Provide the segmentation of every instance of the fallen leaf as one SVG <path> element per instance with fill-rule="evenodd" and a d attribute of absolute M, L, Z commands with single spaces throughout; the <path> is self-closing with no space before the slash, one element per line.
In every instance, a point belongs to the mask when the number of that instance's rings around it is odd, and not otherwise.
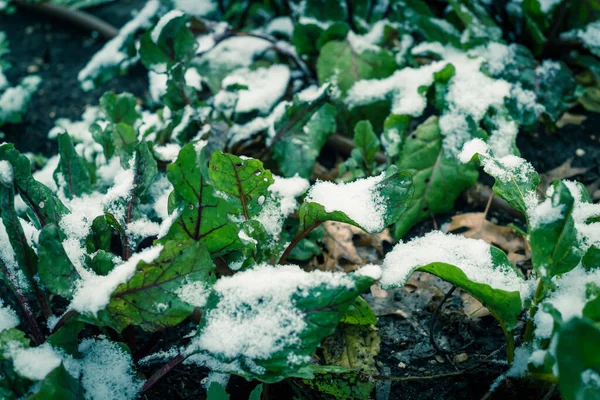
<path fill-rule="evenodd" d="M 572 114 L 567 112 L 563 114 L 563 115 L 556 123 L 557 128 L 562 128 L 567 125 L 580 125 L 588 118 L 584 115 Z"/>
<path fill-rule="evenodd" d="M 365 260 L 359 255 L 354 243 L 353 238 L 356 233 L 359 229 L 351 225 L 332 221 L 328 221 L 323 224 L 325 232 L 323 238 L 323 244 L 326 250 L 324 255 L 325 259 L 324 264 L 322 269 L 327 270 L 336 270 L 340 264 L 350 264 L 350 270 L 355 269 L 364 264 Z"/>
<path fill-rule="evenodd" d="M 558 167 L 548 171 L 540 174 L 540 184 L 538 188 L 538 192 L 543 196 L 546 192 L 548 188 L 554 181 L 562 179 L 574 177 L 574 176 L 586 173 L 588 170 L 588 168 L 578 167 L 572 167 L 572 163 L 575 158 L 570 158 Z"/>
<path fill-rule="evenodd" d="M 491 314 L 489 311 L 482 303 L 472 296 L 466 292 L 462 291 L 460 295 L 463 305 L 463 311 L 467 317 L 472 318 L 482 318 Z"/>
<path fill-rule="evenodd" d="M 485 213 L 467 213 L 454 216 L 448 226 L 448 231 L 452 232 L 461 229 L 468 228 L 461 234 L 467 238 L 481 239 L 507 252 L 507 258 L 516 266 L 531 258 L 529 244 L 521 234 L 512 227 L 502 226 L 497 225 L 487 220 Z"/>

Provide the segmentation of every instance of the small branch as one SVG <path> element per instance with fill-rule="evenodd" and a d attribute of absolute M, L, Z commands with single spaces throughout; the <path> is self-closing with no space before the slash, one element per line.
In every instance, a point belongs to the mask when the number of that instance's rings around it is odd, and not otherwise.
<path fill-rule="evenodd" d="M 179 354 L 171 360 L 160 369 L 153 374 L 144 384 L 141 390 L 140 394 L 146 393 L 154 384 L 175 367 L 186 359 L 185 355 Z"/>
<path fill-rule="evenodd" d="M 491 201 L 490 206 L 491 207 L 505 211 L 515 217 L 522 219 L 524 218 L 523 214 L 513 208 L 504 200 L 494 195 L 493 191 L 488 186 L 477 184 L 463 192 L 462 196 L 467 202 L 482 206 Z"/>
<path fill-rule="evenodd" d="M 118 29 L 106 22 L 92 15 L 82 11 L 74 10 L 58 5 L 49 2 L 35 3 L 25 0 L 14 0 L 14 4 L 21 9 L 40 13 L 86 30 L 98 32 L 99 35 L 106 39 L 113 39 L 118 33 Z"/>
<path fill-rule="evenodd" d="M 465 370 L 443 374 L 426 376 L 416 376 L 398 377 L 378 375 L 372 377 L 375 379 L 380 380 L 397 381 L 401 382 L 406 381 L 412 381 L 431 380 L 440 379 L 458 376 L 468 373 L 469 369 L 465 369 Z"/>

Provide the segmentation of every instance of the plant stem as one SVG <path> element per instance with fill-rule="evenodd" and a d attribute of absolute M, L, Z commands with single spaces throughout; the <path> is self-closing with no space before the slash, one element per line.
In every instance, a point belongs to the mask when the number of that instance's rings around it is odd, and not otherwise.
<path fill-rule="evenodd" d="M 25 315 L 27 324 L 30 330 L 33 337 L 35 343 L 39 345 L 45 341 L 44 337 L 36 320 L 32 313 L 28 302 L 24 295 L 17 289 L 15 292 L 19 303 Z"/>
<path fill-rule="evenodd" d="M 76 311 L 72 310 L 70 310 L 63 314 L 62 316 L 57 322 L 53 328 L 52 331 L 53 334 L 59 330 L 72 316 L 76 314 Z"/>
<path fill-rule="evenodd" d="M 165 375 L 176 366 L 185 360 L 187 358 L 183 354 L 179 354 L 171 360 L 160 369 L 153 374 L 144 384 L 141 390 L 140 394 L 147 392 L 153 385 Z"/>
<path fill-rule="evenodd" d="M 284 264 L 294 247 L 306 236 L 313 230 L 320 225 L 321 225 L 322 221 L 314 223 L 306 229 L 295 236 L 294 238 L 285 250 L 277 263 L 280 265 Z"/>
<path fill-rule="evenodd" d="M 505 333 L 506 339 L 507 345 L 506 343 L 507 351 L 507 362 L 509 366 L 513 363 L 514 359 L 515 347 L 515 341 L 514 336 L 512 331 L 509 331 Z"/>
<path fill-rule="evenodd" d="M 523 339 L 525 343 L 532 341 L 534 328 L 533 318 L 537 311 L 539 302 L 541 301 L 545 293 L 545 286 L 543 281 L 540 277 L 529 311 L 529 313 Z"/>

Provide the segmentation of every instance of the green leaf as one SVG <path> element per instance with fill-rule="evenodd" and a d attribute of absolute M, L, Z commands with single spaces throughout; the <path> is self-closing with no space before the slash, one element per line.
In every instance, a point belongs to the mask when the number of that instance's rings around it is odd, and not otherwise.
<path fill-rule="evenodd" d="M 213 188 L 217 191 L 223 193 L 230 206 L 230 213 L 248 220 L 258 215 L 262 208 L 261 195 L 264 199 L 267 195 L 267 189 L 274 181 L 270 172 L 264 169 L 262 162 L 256 159 L 243 159 L 234 155 L 216 151 L 212 154 L 209 166 L 209 175 Z"/>
<path fill-rule="evenodd" d="M 472 159 L 479 159 L 483 166 L 485 172 L 495 178 L 495 183 L 493 187 L 494 193 L 509 203 L 515 209 L 526 215 L 528 206 L 532 201 L 537 203 L 536 194 L 535 194 L 540 182 L 539 176 L 530 163 L 522 159 L 518 163 L 514 163 L 515 159 L 509 160 L 495 157 L 490 152 L 488 147 L 481 141 L 477 139 L 464 146 L 467 151 L 470 144 L 478 144 L 480 145 Z"/>
<path fill-rule="evenodd" d="M 381 137 L 381 143 L 388 158 L 396 160 L 395 159 L 401 152 L 403 142 L 406 131 L 412 119 L 409 115 L 400 115 L 390 114 L 386 119 L 384 123 L 384 131 Z"/>
<path fill-rule="evenodd" d="M 213 381 L 210 385 L 207 391 L 207 400 L 229 400 L 231 395 L 227 394 L 227 393 L 225 389 L 219 382 Z"/>
<path fill-rule="evenodd" d="M 51 344 L 55 348 L 59 349 L 74 357 L 80 356 L 79 355 L 78 347 L 79 343 L 78 337 L 80 332 L 83 330 L 84 326 L 83 322 L 79 321 L 74 318 L 71 318 L 56 332 L 49 336 L 47 342 Z"/>
<path fill-rule="evenodd" d="M 376 328 L 371 325 L 349 325 L 341 323 L 338 326 L 334 334 L 324 339 L 321 348 L 325 361 L 327 365 L 333 365 L 360 371 L 366 374 L 378 374 L 375 358 L 379 353 L 380 347 L 380 339 Z"/>
<path fill-rule="evenodd" d="M 140 261 L 136 268 L 136 272 L 128 282 L 119 285 L 112 295 L 106 309 L 98 312 L 98 320 L 120 331 L 130 325 L 138 326 L 147 331 L 155 332 L 168 327 L 177 325 L 191 314 L 195 306 L 201 306 L 204 301 L 203 292 L 214 283 L 215 279 L 213 262 L 206 248 L 200 243 L 190 240 L 184 242 L 166 241 L 158 258 L 150 263 Z"/>
<path fill-rule="evenodd" d="M 172 198 L 177 210 L 181 210 L 179 215 L 175 220 L 164 240 L 184 240 L 189 238 L 199 241 L 205 245 L 210 253 L 216 256 L 242 248 L 241 242 L 238 237 L 238 230 L 234 223 L 229 220 L 228 215 L 230 208 L 228 202 L 221 198 L 216 196 L 212 187 L 208 185 L 205 175 L 207 166 L 205 160 L 204 149 L 196 149 L 195 143 L 190 143 L 181 149 L 176 160 L 167 167 L 167 177 L 174 187 Z M 169 210 L 173 212 L 179 211 Z"/>
<path fill-rule="evenodd" d="M 368 120 L 357 123 L 354 129 L 354 148 L 351 153 L 351 158 L 344 163 L 340 168 L 340 173 L 344 174 L 346 170 L 358 170 L 353 172 L 353 176 L 370 176 L 377 164 L 375 160 L 375 155 L 380 149 L 380 143 L 378 137 L 374 132 L 371 124 Z"/>
<path fill-rule="evenodd" d="M 0 261 L 9 264 L 13 263 L 16 265 L 8 265 L 7 273 L 17 275 L 8 277 L 10 281 L 20 286 L 17 290 L 29 291 L 28 284 L 36 288 L 35 277 L 38 270 L 38 258 L 35 252 L 28 244 L 20 219 L 17 214 L 14 207 L 14 199 L 15 195 L 13 185 L 9 182 L 0 181 L 0 215 L 9 243 L 3 244 L 11 247 L 14 253 L 14 260 L 7 260 L 2 257 Z M 22 283 L 19 274 L 22 272 L 28 281 Z"/>
<path fill-rule="evenodd" d="M 377 319 L 373 311 L 370 307 L 362 297 L 357 297 L 355 301 L 348 309 L 340 321 L 342 323 L 353 325 L 374 325 L 377 323 Z"/>
<path fill-rule="evenodd" d="M 565 400 L 594 399 L 600 398 L 600 388 L 591 377 L 586 381 L 584 375 L 591 372 L 600 375 L 600 328 L 585 319 L 573 318 L 562 326 L 559 332 L 556 347 L 556 355 L 559 373 L 559 389 L 562 396 Z"/>
<path fill-rule="evenodd" d="M 502 29 L 499 27 L 481 4 L 475 2 L 463 0 L 447 0 L 466 28 L 461 38 L 462 44 L 470 47 L 485 43 L 489 41 L 502 41 Z"/>
<path fill-rule="evenodd" d="M 544 112 L 555 123 L 569 107 L 569 103 L 575 100 L 575 94 L 576 84 L 575 79 L 571 71 L 564 63 L 549 60 L 545 60 L 536 70 L 536 81 L 538 82 L 537 91 L 538 96 L 537 101 L 544 106 Z"/>
<path fill-rule="evenodd" d="M 41 281 L 50 292 L 61 297 L 68 299 L 72 297 L 76 282 L 81 277 L 70 260 L 62 244 L 60 229 L 54 224 L 48 224 L 40 231 L 38 248 L 39 262 L 39 276 Z"/>
<path fill-rule="evenodd" d="M 532 264 L 540 276 L 549 278 L 570 271 L 578 265 L 584 254 L 583 244 L 578 240 L 573 214 L 575 203 L 575 199 L 567 186 L 561 181 L 557 181 L 553 186 L 553 192 L 550 198 L 534 211 L 534 215 L 529 215 L 530 241 L 532 253 Z M 547 215 L 555 216 L 548 219 Z"/>
<path fill-rule="evenodd" d="M 510 333 L 517 325 L 526 299 L 521 297 L 521 291 L 526 292 L 525 283 L 514 266 L 507 258 L 504 252 L 480 240 L 468 239 L 461 236 L 448 235 L 436 231 L 407 243 L 400 243 L 385 257 L 381 282 L 384 288 L 398 287 L 403 285 L 414 271 L 428 272 L 466 291 L 483 303 L 499 321 L 508 337 Z"/>
<path fill-rule="evenodd" d="M 287 107 L 283 115 L 274 125 L 275 134 L 270 149 L 274 158 L 277 162 L 282 175 L 286 177 L 291 177 L 297 174 L 302 177 L 309 178 L 312 173 L 315 162 L 330 135 L 336 132 L 336 110 L 332 105 L 324 103 L 327 99 L 326 89 L 322 89 L 322 94 L 315 99 L 303 100 L 297 95 L 292 104 Z"/>
<path fill-rule="evenodd" d="M 167 13 L 155 27 L 147 31 L 142 38 L 139 51 L 142 63 L 149 69 L 161 73 L 167 72 L 174 65 L 180 63 L 187 63 L 193 57 L 198 46 L 194 36 L 188 27 L 190 20 L 188 16 L 184 15 L 176 16 L 172 19 L 173 14 Z M 165 25 L 163 21 L 167 21 Z"/>
<path fill-rule="evenodd" d="M 396 168 L 392 167 L 386 172 L 383 180 L 375 185 L 371 190 L 374 196 L 378 196 L 380 200 L 380 204 L 384 205 L 385 211 L 382 216 L 382 226 L 386 227 L 396 222 L 406 210 L 413 194 L 412 180 L 410 176 L 407 172 L 398 172 Z M 325 221 L 335 221 L 347 223 L 358 227 L 368 232 L 370 231 L 349 217 L 343 212 L 339 210 L 327 211 L 323 205 L 310 201 L 302 204 L 299 210 L 299 217 L 300 223 L 298 233 L 308 232 Z"/>
<path fill-rule="evenodd" d="M 53 223 L 58 224 L 60 216 L 68 213 L 69 211 L 63 204 L 52 192 L 49 188 L 34 179 L 31 173 L 31 164 L 27 157 L 23 155 L 15 149 L 13 144 L 4 144 L 0 146 L 0 160 L 4 160 L 9 162 L 13 168 L 14 184 L 16 190 L 27 205 L 31 208 L 32 214 L 32 221 L 36 228 L 40 228 L 44 226 L 48 223 Z"/>
<path fill-rule="evenodd" d="M 359 273 L 346 275 L 341 272 L 335 275 L 315 271 L 308 273 L 295 266 L 283 266 L 275 267 L 264 264 L 253 269 L 240 272 L 231 277 L 221 279 L 211 294 L 193 346 L 193 354 L 208 355 L 220 361 L 216 370 L 223 372 L 233 372 L 249 379 L 254 378 L 264 382 L 276 382 L 291 376 L 310 377 L 310 373 L 305 368 L 323 338 L 333 333 L 338 322 L 359 294 L 374 283 L 375 279 Z M 221 341 L 222 334 L 227 334 L 230 340 Z"/>
<path fill-rule="evenodd" d="M 253 389 L 249 396 L 249 400 L 261 400 L 261 398 L 263 391 L 263 384 L 259 384 Z"/>
<path fill-rule="evenodd" d="M 100 99 L 100 106 L 109 121 L 114 124 L 123 123 L 127 125 L 133 126 L 137 120 L 141 117 L 140 113 L 136 110 L 137 102 L 134 96 L 129 93 L 125 93 L 117 94 L 113 92 L 106 92 Z"/>
<path fill-rule="evenodd" d="M 377 51 L 369 49 L 359 53 L 352 46 L 348 41 L 330 41 L 322 47 L 317 63 L 317 74 L 320 85 L 331 82 L 345 94 L 353 85 L 356 82 L 363 79 L 379 79 L 388 77 L 396 70 L 396 64 L 394 56 L 388 51 L 383 49 Z"/>
<path fill-rule="evenodd" d="M 586 252 L 582 259 L 582 264 L 583 268 L 589 271 L 600 268 L 600 247 L 596 246 L 597 245 L 592 245 Z"/>
<path fill-rule="evenodd" d="M 53 400 L 57 399 L 66 400 L 77 400 L 82 398 L 83 391 L 78 380 L 70 375 L 62 364 L 47 375 L 41 382 L 37 392 L 27 397 L 28 400 Z"/>
<path fill-rule="evenodd" d="M 322 366 L 312 365 L 311 369 L 315 376 L 312 380 L 303 380 L 301 385 L 296 384 L 295 388 L 307 398 L 311 398 L 315 397 L 326 400 L 365 400 L 369 399 L 374 387 L 373 381 L 359 371 L 349 369 L 336 366 Z"/>
<path fill-rule="evenodd" d="M 90 176 L 85 163 L 76 152 L 71 139 L 68 133 L 58 134 L 58 143 L 60 159 L 58 166 L 54 173 L 54 178 L 60 188 L 61 187 L 64 194 L 67 198 L 72 198 L 76 196 L 81 196 L 90 193 L 92 189 Z"/>
<path fill-rule="evenodd" d="M 443 146 L 443 137 L 439 129 L 437 117 L 431 117 L 424 122 L 411 134 L 405 135 L 397 163 L 399 169 L 407 172 L 412 176 L 414 187 L 414 194 L 406 213 L 400 221 L 395 226 L 395 237 L 401 237 L 415 224 L 433 215 L 450 211 L 453 207 L 456 200 L 463 191 L 475 183 L 478 175 L 476 169 L 469 165 L 462 165 L 452 156 L 445 153 Z"/>
<path fill-rule="evenodd" d="M 139 199 L 150 187 L 154 181 L 158 173 L 157 163 L 152 154 L 149 147 L 149 142 L 141 141 L 135 148 L 134 179 L 133 185 L 134 184 L 132 196 L 135 199 Z"/>

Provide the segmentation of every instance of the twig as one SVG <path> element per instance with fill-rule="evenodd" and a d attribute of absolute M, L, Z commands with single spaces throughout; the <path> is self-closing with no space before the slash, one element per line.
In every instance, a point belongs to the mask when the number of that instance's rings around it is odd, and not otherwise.
<path fill-rule="evenodd" d="M 429 380 L 440 379 L 462 375 L 469 371 L 471 368 L 463 370 L 444 374 L 425 376 L 418 376 L 398 377 L 377 375 L 372 378 L 379 380 L 402 381 L 412 381 Z"/>
<path fill-rule="evenodd" d="M 441 348 L 437 343 L 435 339 L 435 329 L 439 312 L 442 307 L 446 301 L 450 298 L 457 287 L 453 286 L 445 295 L 443 299 L 440 303 L 436 308 L 432 316 L 429 329 L 429 334 L 430 342 L 436 351 L 443 354 L 448 354 L 452 352 Z"/>
<path fill-rule="evenodd" d="M 53 18 L 59 19 L 70 24 L 86 30 L 98 32 L 99 35 L 106 39 L 113 39 L 118 33 L 118 29 L 106 22 L 92 15 L 82 11 L 70 9 L 65 7 L 47 2 L 35 3 L 25 0 L 14 0 L 14 4 L 18 7 L 25 10 L 37 12 L 47 15 Z"/>

